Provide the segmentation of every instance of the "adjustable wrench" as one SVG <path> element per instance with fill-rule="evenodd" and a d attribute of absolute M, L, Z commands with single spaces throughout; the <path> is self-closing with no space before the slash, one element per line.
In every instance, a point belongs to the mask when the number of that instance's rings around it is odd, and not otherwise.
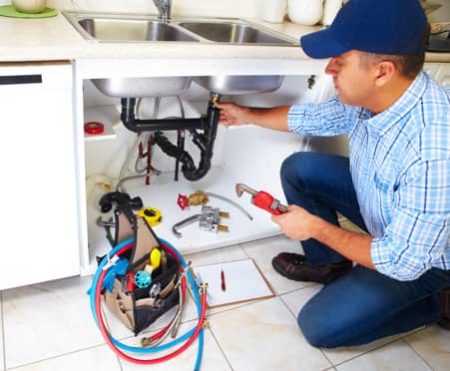
<path fill-rule="evenodd" d="M 237 183 L 235 187 L 236 193 L 238 197 L 241 197 L 244 192 L 246 192 L 252 195 L 251 202 L 256 206 L 267 211 L 272 214 L 277 215 L 284 214 L 287 210 L 287 206 L 280 203 L 280 201 L 268 193 L 264 191 L 257 191 L 241 183 Z"/>

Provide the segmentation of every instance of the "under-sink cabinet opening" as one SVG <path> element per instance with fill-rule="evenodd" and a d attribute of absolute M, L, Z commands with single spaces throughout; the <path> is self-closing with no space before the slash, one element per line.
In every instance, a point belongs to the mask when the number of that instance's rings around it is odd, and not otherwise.
<path fill-rule="evenodd" d="M 84 80 L 84 122 L 102 122 L 106 128 L 105 133 L 97 136 L 88 134 L 84 140 L 86 184 L 86 217 L 88 233 L 88 251 L 85 258 L 84 273 L 92 273 L 96 267 L 96 256 L 103 256 L 111 247 L 106 237 L 107 229 L 113 227 L 112 211 L 101 212 L 100 200 L 105 201 L 105 194 L 118 191 L 128 193 L 130 197 L 140 197 L 149 213 L 158 218 L 153 227 L 158 236 L 172 243 L 183 253 L 196 252 L 276 235 L 280 233 L 268 214 L 252 205 L 247 197 L 238 198 L 235 191 L 235 184 L 243 183 L 268 192 L 285 202 L 279 177 L 279 169 L 284 159 L 296 151 L 326 146 L 326 142 L 314 141 L 307 143 L 304 138 L 287 133 L 276 132 L 251 125 L 228 128 L 218 124 L 218 112 L 214 107 L 214 100 L 233 101 L 239 104 L 266 107 L 313 100 L 313 93 L 307 89 L 309 76 L 265 76 L 260 79 L 254 76 L 222 77 L 196 77 L 180 95 L 158 96 L 147 88 L 146 96 L 122 97 L 117 92 L 130 82 L 124 80 L 121 87 L 110 82 L 100 84 L 95 80 Z M 183 208 L 180 199 L 202 191 L 209 195 L 207 205 L 218 212 L 229 213 L 229 218 L 222 217 L 219 224 L 227 229 L 202 227 L 198 221 L 186 224 L 178 235 L 173 228 L 179 222 L 202 213 L 202 203 Z M 195 168 L 191 174 L 176 150 L 180 149 L 190 156 Z M 207 168 L 203 168 L 205 160 L 205 150 L 209 161 Z M 114 205 L 114 194 L 111 199 Z"/>

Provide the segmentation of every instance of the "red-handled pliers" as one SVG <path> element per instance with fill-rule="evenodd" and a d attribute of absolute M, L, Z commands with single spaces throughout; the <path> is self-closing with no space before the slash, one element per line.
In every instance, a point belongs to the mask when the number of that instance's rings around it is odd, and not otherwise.
<path fill-rule="evenodd" d="M 241 183 L 237 183 L 235 187 L 236 193 L 240 198 L 244 192 L 246 192 L 252 195 L 251 202 L 256 206 L 267 211 L 272 214 L 277 215 L 281 215 L 287 211 L 287 206 L 280 203 L 280 201 L 268 193 L 264 191 L 257 191 L 248 186 Z"/>

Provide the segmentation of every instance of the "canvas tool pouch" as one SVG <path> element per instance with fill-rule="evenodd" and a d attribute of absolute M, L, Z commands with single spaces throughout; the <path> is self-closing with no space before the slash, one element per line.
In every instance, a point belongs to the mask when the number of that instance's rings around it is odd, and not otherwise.
<path fill-rule="evenodd" d="M 129 210 L 116 210 L 115 215 L 116 222 L 115 245 L 131 237 L 134 238 L 133 247 L 119 257 L 128 259 L 127 275 L 115 275 L 112 291 L 105 289 L 103 295 L 106 305 L 117 318 L 136 335 L 153 323 L 159 317 L 178 304 L 180 297 L 178 287 L 180 276 L 180 263 L 162 248 L 152 229 L 144 219 L 136 216 Z M 134 278 L 137 271 L 144 270 L 149 261 L 150 254 L 153 249 L 159 249 L 161 253 L 161 261 L 159 266 L 151 272 L 152 281 L 149 287 L 141 288 L 129 284 L 130 277 Z"/>

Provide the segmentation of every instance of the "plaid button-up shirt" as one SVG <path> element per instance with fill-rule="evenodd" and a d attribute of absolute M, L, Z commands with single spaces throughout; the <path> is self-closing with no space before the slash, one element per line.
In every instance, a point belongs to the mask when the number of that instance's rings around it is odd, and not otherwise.
<path fill-rule="evenodd" d="M 336 97 L 327 103 L 294 105 L 290 108 L 288 119 L 290 131 L 307 136 L 329 136 L 347 133 L 349 140 L 350 169 L 362 216 L 373 239 L 371 245 L 372 261 L 379 272 L 399 280 L 414 280 L 432 267 L 450 271 L 450 92 L 430 78 L 425 72 L 421 72 L 403 95 L 388 109 L 376 115 L 365 109 L 342 104 Z"/>

